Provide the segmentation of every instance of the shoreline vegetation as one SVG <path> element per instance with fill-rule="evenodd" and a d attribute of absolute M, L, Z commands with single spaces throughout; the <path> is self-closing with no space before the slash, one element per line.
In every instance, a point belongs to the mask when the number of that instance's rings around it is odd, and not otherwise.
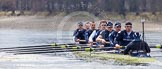
<path fill-rule="evenodd" d="M 99 18 L 99 19 L 103 19 L 110 20 L 108 19 L 117 20 L 122 20 L 120 19 L 125 20 L 123 19 L 128 20 L 135 20 L 133 19 L 137 20 L 141 20 L 139 19 L 144 18 L 147 20 L 151 22 L 162 22 L 161 17 L 162 19 L 162 13 L 160 12 L 156 12 L 156 14 L 154 14 L 150 12 L 142 12 L 137 14 L 136 12 L 130 12 L 126 13 L 126 14 L 125 16 L 121 15 L 116 12 L 101 12 L 97 14 L 99 15 L 94 14 L 90 12 L 87 12 Z M 20 12 L 22 11 L 0 11 L 0 17 L 5 16 L 65 16 L 71 13 L 61 12 L 56 12 L 50 13 L 47 11 L 38 12 L 26 11 Z M 84 16 L 86 15 L 82 15 L 80 16 Z M 77 10 L 76 12 L 78 12 Z M 83 12 L 85 12 L 84 10 Z"/>
<path fill-rule="evenodd" d="M 69 16 L 70 15 L 64 12 L 60 12 L 58 13 L 56 12 L 49 15 L 49 13 L 47 12 L 38 12 L 36 13 L 28 11 L 24 11 L 23 13 L 19 11 L 15 11 L 13 15 L 13 12 L 11 11 L 6 12 L 4 11 L 0 11 L 0 28 L 20 29 L 29 29 L 46 30 L 50 30 L 55 31 L 61 29 L 63 31 L 75 30 L 76 26 L 75 24 L 80 21 L 86 22 L 89 21 L 94 21 L 93 17 L 87 16 L 89 15 L 81 14 L 75 15 L 68 18 L 69 19 L 63 19 L 67 16 Z M 145 18 L 146 20 L 145 27 L 145 31 L 160 31 L 162 30 L 161 25 L 162 27 L 162 19 L 161 21 L 162 16 L 159 12 L 155 13 L 158 15 L 153 15 L 153 14 L 148 12 L 140 13 L 138 16 L 134 13 L 127 13 L 126 18 L 122 18 L 124 17 L 116 13 L 104 12 L 102 13 L 101 13 L 97 16 L 93 15 L 95 16 L 95 18 L 99 19 L 96 23 L 100 22 L 98 21 L 101 20 L 110 20 L 114 22 L 119 21 L 122 23 L 124 29 L 124 23 L 127 21 L 131 21 L 133 24 L 134 25 L 133 28 L 135 31 L 141 31 L 142 27 L 141 26 L 140 20 L 141 22 L 141 18 Z M 63 26 L 63 28 L 58 28 L 59 24 L 60 25 L 63 20 L 66 20 Z M 92 13 L 86 12 L 90 14 Z"/>

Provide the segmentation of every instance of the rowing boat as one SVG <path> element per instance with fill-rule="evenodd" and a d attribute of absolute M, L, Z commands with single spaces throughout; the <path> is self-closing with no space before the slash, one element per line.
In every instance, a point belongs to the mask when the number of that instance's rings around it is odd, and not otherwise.
<path fill-rule="evenodd" d="M 122 64 L 123 65 L 124 64 L 129 65 L 136 64 L 134 65 L 142 64 L 146 64 L 158 61 L 153 57 L 133 57 L 129 55 L 126 55 L 114 53 L 114 51 L 110 50 L 112 51 L 101 51 L 97 52 L 93 51 L 92 52 L 80 51 L 78 51 L 73 53 L 79 58 L 86 59 L 84 60 L 92 59 L 97 60 L 95 59 L 100 60 L 106 60 L 107 61 L 112 60 L 118 63 L 118 64 Z M 162 46 L 158 44 L 159 45 L 151 46 L 149 47 L 151 48 L 159 48 L 159 50 Z"/>
<path fill-rule="evenodd" d="M 117 54 L 116 53 L 107 51 L 108 52 L 104 52 L 100 51 L 102 52 L 76 52 L 74 53 L 77 57 L 82 58 L 86 60 L 90 58 L 91 59 L 97 60 L 95 59 L 102 60 L 107 60 L 105 61 L 109 60 L 113 60 L 119 64 L 128 64 L 126 65 L 133 64 L 137 64 L 135 65 L 142 64 L 146 64 L 158 61 L 153 57 L 133 57 L 129 55 Z M 160 48 L 158 49 L 162 48 L 162 46 L 158 44 L 159 45 L 151 46 L 149 47 L 151 48 Z"/>
<path fill-rule="evenodd" d="M 125 64 L 128 65 L 137 64 L 135 65 L 140 64 L 147 64 L 152 62 L 156 62 L 157 60 L 156 59 L 152 57 L 148 58 L 144 57 L 146 58 L 142 57 L 134 57 L 127 55 L 116 54 L 104 52 L 97 53 L 93 52 L 89 53 L 91 52 L 74 52 L 75 55 L 79 58 L 86 60 L 92 59 L 97 60 L 104 60 L 109 61 L 110 60 L 111 61 L 112 60 L 119 64 L 123 64 L 121 65 Z"/>
<path fill-rule="evenodd" d="M 116 61 L 114 62 L 118 62 L 124 64 L 122 63 L 127 64 L 139 64 L 146 63 L 155 62 L 156 60 L 157 59 L 150 57 L 152 58 L 145 58 L 133 57 L 126 55 L 117 54 L 113 54 L 109 52 L 109 53 L 102 52 L 102 50 L 106 50 L 107 52 L 114 49 L 114 47 L 110 47 L 98 48 L 90 48 L 89 46 L 83 45 L 79 45 L 71 44 L 73 45 L 59 44 L 55 45 L 57 44 L 53 45 L 46 45 L 30 46 L 19 47 L 5 48 L 0 48 L 0 51 L 7 52 L 7 53 L 22 54 L 33 54 L 48 53 L 64 52 L 74 52 L 75 55 L 82 58 L 87 58 L 103 60 L 110 60 L 112 59 Z M 152 48 L 162 48 L 162 46 L 161 45 L 158 45 L 154 46 L 149 46 Z M 97 53 L 98 52 L 100 53 Z"/>

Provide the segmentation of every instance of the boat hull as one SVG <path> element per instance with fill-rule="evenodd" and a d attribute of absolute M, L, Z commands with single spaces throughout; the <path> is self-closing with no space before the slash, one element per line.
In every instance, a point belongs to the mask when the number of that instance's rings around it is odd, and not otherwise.
<path fill-rule="evenodd" d="M 156 59 L 151 57 L 151 58 L 138 57 L 134 57 L 127 55 L 116 54 L 108 53 L 102 52 L 104 53 L 100 53 L 90 52 L 92 53 L 88 52 L 76 52 L 74 53 L 77 57 L 82 58 L 86 60 L 89 58 L 92 59 L 96 60 L 94 59 L 101 60 L 105 60 L 103 61 L 108 60 L 106 61 L 112 60 L 116 62 L 116 63 L 129 65 L 136 64 L 136 65 L 139 64 L 147 64 L 153 62 L 157 61 L 156 60 Z"/>

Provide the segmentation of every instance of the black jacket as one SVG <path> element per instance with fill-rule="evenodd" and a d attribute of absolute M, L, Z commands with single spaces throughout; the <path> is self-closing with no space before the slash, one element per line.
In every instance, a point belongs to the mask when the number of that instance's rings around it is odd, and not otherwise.
<path fill-rule="evenodd" d="M 73 35 L 75 39 L 75 41 L 78 39 L 82 40 L 86 40 L 85 34 L 86 30 L 84 29 L 80 30 L 79 29 L 75 30 Z M 86 44 L 86 42 L 78 42 L 81 44 Z"/>
<path fill-rule="evenodd" d="M 115 40 L 115 44 L 120 44 L 118 45 L 124 46 L 128 45 L 132 40 L 136 39 L 136 35 L 135 32 L 132 31 L 129 36 L 126 31 L 127 30 L 124 30 L 119 32 L 118 33 L 116 36 Z"/>
<path fill-rule="evenodd" d="M 142 40 L 138 41 L 133 41 L 131 42 L 127 45 L 125 51 L 124 49 L 124 53 L 125 55 L 130 53 L 131 52 L 136 51 L 140 51 L 141 50 L 145 52 L 146 53 L 150 53 L 151 50 L 150 49 L 147 43 L 142 41 Z"/>

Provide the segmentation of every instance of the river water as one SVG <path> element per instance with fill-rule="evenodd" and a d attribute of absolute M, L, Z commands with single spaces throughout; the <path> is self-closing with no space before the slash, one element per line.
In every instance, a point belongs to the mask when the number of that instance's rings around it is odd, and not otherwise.
<path fill-rule="evenodd" d="M 161 69 L 162 67 L 162 56 L 161 52 L 157 49 L 152 49 L 155 51 L 157 51 L 158 50 L 158 52 L 152 52 L 153 55 L 151 56 L 159 56 L 154 58 L 160 61 L 155 63 L 150 63 L 149 65 L 145 66 L 124 65 L 117 65 L 111 62 L 104 63 L 98 62 L 89 62 L 82 60 L 77 59 L 73 54 L 74 53 L 58 53 L 40 54 L 35 54 L 19 55 L 15 55 L 7 53 L 1 52 L 0 53 L 0 69 L 48 69 L 46 68 L 51 69 L 115 69 L 113 68 L 120 69 L 154 69 Z M 0 48 L 8 47 L 27 46 L 35 45 L 50 44 L 55 42 L 60 43 L 71 43 L 72 41 L 71 36 L 72 32 L 68 31 L 69 32 L 65 31 L 61 33 L 50 31 L 45 31 L 31 30 L 27 30 L 5 29 L 0 29 Z M 149 44 L 157 44 L 162 43 L 161 37 L 162 33 L 153 33 L 147 32 L 146 35 L 146 39 Z M 66 38 L 61 38 L 64 37 Z"/>

